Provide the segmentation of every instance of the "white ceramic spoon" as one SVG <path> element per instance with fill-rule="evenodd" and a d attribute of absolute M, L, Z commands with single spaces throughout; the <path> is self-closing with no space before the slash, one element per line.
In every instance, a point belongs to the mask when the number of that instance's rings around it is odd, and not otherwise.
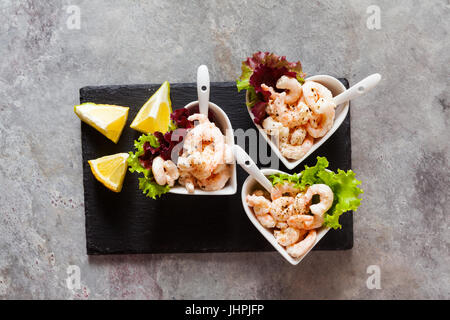
<path fill-rule="evenodd" d="M 210 82 L 209 73 L 208 69 L 206 65 L 202 65 L 198 67 L 197 74 L 197 89 L 199 105 L 199 112 L 204 115 L 208 116 L 208 111 L 210 91 Z"/>
<path fill-rule="evenodd" d="M 381 74 L 375 73 L 365 78 L 345 91 L 338 95 L 339 96 L 334 97 L 334 101 L 336 105 L 339 105 L 346 102 L 356 98 L 368 92 L 378 84 L 381 79 Z"/>
<path fill-rule="evenodd" d="M 272 184 L 266 177 L 259 169 L 255 163 L 247 153 L 238 145 L 233 145 L 233 151 L 235 159 L 240 166 L 254 179 L 270 193 L 272 189 Z"/>

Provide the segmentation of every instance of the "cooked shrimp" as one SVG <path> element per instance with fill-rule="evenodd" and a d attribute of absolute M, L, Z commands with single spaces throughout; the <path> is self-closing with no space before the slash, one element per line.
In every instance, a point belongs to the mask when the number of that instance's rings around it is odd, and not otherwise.
<path fill-rule="evenodd" d="M 190 173 L 185 171 L 181 171 L 178 181 L 181 185 L 185 186 L 186 190 L 190 193 L 194 193 L 195 187 L 195 179 Z"/>
<path fill-rule="evenodd" d="M 224 169 L 217 173 L 211 175 L 207 178 L 203 180 L 198 180 L 197 182 L 200 188 L 205 191 L 216 191 L 221 189 L 225 186 L 231 175 L 230 172 L 229 167 L 225 167 Z"/>
<path fill-rule="evenodd" d="M 324 221 L 324 220 L 323 216 L 316 215 L 312 215 L 313 219 L 312 222 L 305 222 L 303 228 L 305 230 L 311 230 L 319 228 L 323 225 Z"/>
<path fill-rule="evenodd" d="M 267 85 L 263 83 L 261 86 L 262 90 L 270 93 L 270 99 L 273 100 L 277 99 L 278 98 L 283 95 L 284 95 L 285 97 L 286 93 L 279 93 L 275 91 L 272 87 L 268 86 Z"/>
<path fill-rule="evenodd" d="M 215 126 L 214 123 L 209 122 L 208 118 L 202 114 L 193 114 L 187 119 L 190 121 L 198 120 L 201 122 L 187 133 L 183 147 L 188 153 L 192 153 L 194 151 L 203 151 L 204 147 L 212 144 L 214 148 L 214 160 L 216 164 L 223 163 L 225 143 L 223 134 L 221 133 L 220 129 Z"/>
<path fill-rule="evenodd" d="M 297 160 L 302 158 L 312 147 L 314 143 L 314 139 L 310 136 L 308 135 L 304 140 L 302 144 L 298 146 L 294 146 L 286 143 L 280 145 L 280 150 L 283 156 L 287 158 Z"/>
<path fill-rule="evenodd" d="M 302 86 L 303 95 L 305 98 L 305 100 L 309 107 L 314 111 L 315 111 L 316 105 L 320 98 L 324 98 L 325 99 L 330 100 L 333 98 L 330 90 L 321 84 L 317 82 L 311 81 L 306 81 Z"/>
<path fill-rule="evenodd" d="M 283 89 L 287 90 L 286 98 L 285 99 L 285 103 L 289 105 L 293 104 L 299 100 L 302 94 L 302 87 L 301 85 L 296 78 L 286 77 L 288 76 L 283 75 L 283 76 L 279 78 L 275 86 L 279 89 Z"/>
<path fill-rule="evenodd" d="M 167 160 L 165 161 L 164 162 L 164 167 L 166 175 L 167 184 L 172 187 L 177 179 L 179 178 L 179 172 L 177 167 L 174 162 L 170 161 L 172 160 Z"/>
<path fill-rule="evenodd" d="M 295 243 L 299 240 L 300 235 L 300 231 L 297 229 L 292 227 L 288 227 L 288 228 L 281 230 L 275 230 L 274 232 L 274 236 L 278 243 L 283 246 L 287 246 L 291 245 Z"/>
<path fill-rule="evenodd" d="M 294 146 L 301 145 L 306 137 L 307 133 L 306 129 L 303 127 L 296 127 L 292 130 L 294 131 L 291 133 L 289 141 L 291 145 L 296 145 Z"/>
<path fill-rule="evenodd" d="M 277 113 L 276 117 L 283 125 L 287 127 L 292 128 L 303 125 L 307 123 L 311 117 L 311 112 L 308 106 L 302 102 L 297 103 L 299 104 L 288 106 L 286 106 L 282 112 Z"/>
<path fill-rule="evenodd" d="M 278 221 L 277 222 L 275 226 L 275 228 L 282 230 L 287 228 L 290 226 L 286 223 L 288 222 Z"/>
<path fill-rule="evenodd" d="M 167 181 L 166 172 L 165 174 L 164 165 L 164 160 L 159 156 L 154 159 L 153 158 L 152 166 L 152 170 L 154 178 L 157 184 L 162 185 L 166 185 Z"/>
<path fill-rule="evenodd" d="M 281 197 L 272 201 L 270 209 L 270 212 L 274 218 L 278 221 L 285 221 L 287 220 L 289 216 L 291 216 L 293 211 L 291 206 L 293 202 L 294 198 L 292 197 Z"/>
<path fill-rule="evenodd" d="M 272 228 L 276 226 L 276 221 L 270 213 L 271 202 L 263 196 L 256 194 L 262 194 L 255 192 L 254 195 L 247 195 L 246 200 L 247 204 L 251 207 L 253 207 L 253 210 L 257 219 L 261 224 L 263 226 L 267 228 Z"/>
<path fill-rule="evenodd" d="M 314 220 L 314 216 L 303 214 L 297 214 L 289 217 L 287 221 L 287 224 L 292 227 L 299 229 L 306 229 L 306 227 L 310 227 Z"/>
<path fill-rule="evenodd" d="M 288 195 L 294 197 L 299 191 L 299 189 L 294 187 L 294 184 L 290 183 L 284 183 L 282 184 L 278 184 L 273 187 L 271 191 L 271 196 L 272 200 L 278 199 L 284 195 Z"/>
<path fill-rule="evenodd" d="M 281 93 L 276 95 L 274 99 L 270 99 L 266 107 L 266 112 L 270 115 L 276 118 L 283 114 L 287 111 L 287 106 L 285 101 L 286 95 L 285 91 Z"/>
<path fill-rule="evenodd" d="M 275 227 L 276 223 L 276 222 L 272 215 L 268 214 L 264 215 L 256 215 L 257 220 L 258 220 L 263 227 L 271 229 L 271 228 Z"/>
<path fill-rule="evenodd" d="M 287 253 L 293 257 L 298 258 L 302 256 L 308 252 L 311 249 L 315 242 L 317 237 L 317 234 L 315 230 L 310 230 L 306 237 L 301 241 L 297 243 L 291 245 L 286 248 Z"/>
<path fill-rule="evenodd" d="M 310 135 L 315 138 L 319 138 L 324 136 L 332 127 L 334 122 L 335 112 L 335 106 L 334 102 L 328 101 L 329 102 L 321 102 L 320 111 L 322 113 L 313 113 L 309 121 L 306 125 L 306 129 L 309 134 Z"/>
<path fill-rule="evenodd" d="M 304 193 L 298 193 L 295 197 L 294 203 L 293 204 L 293 208 L 295 213 L 301 215 L 308 213 L 309 209 L 308 207 L 309 203 L 305 198 L 304 195 Z"/>
<path fill-rule="evenodd" d="M 165 185 L 167 184 L 172 187 L 174 185 L 175 181 L 179 177 L 179 173 L 177 168 L 175 164 L 170 160 L 165 161 L 159 156 L 153 159 L 152 167 L 152 171 L 155 181 L 160 185 Z"/>
<path fill-rule="evenodd" d="M 188 121 L 199 121 L 200 124 L 207 123 L 209 123 L 210 122 L 207 116 L 203 114 L 199 113 L 196 113 L 188 117 Z"/>
<path fill-rule="evenodd" d="M 289 138 L 289 135 L 290 131 L 288 127 L 284 127 L 284 126 L 280 129 L 279 140 L 277 143 L 277 145 L 278 145 L 282 143 L 287 143 Z"/>
<path fill-rule="evenodd" d="M 189 155 L 184 154 L 178 158 L 178 166 L 181 171 L 187 171 L 197 179 L 205 179 L 210 176 L 214 169 L 214 165 L 211 159 L 213 152 L 210 147 L 202 152 L 197 151 Z"/>
<path fill-rule="evenodd" d="M 331 207 L 333 203 L 334 197 L 333 192 L 329 186 L 325 184 L 314 184 L 308 188 L 304 196 L 306 202 L 310 203 L 314 195 L 319 195 L 320 199 L 319 203 L 311 205 L 309 209 L 315 215 L 322 217 Z"/>
<path fill-rule="evenodd" d="M 262 126 L 265 132 L 270 135 L 279 135 L 279 132 L 280 130 L 283 126 L 280 122 L 276 121 L 271 117 L 269 116 L 270 117 L 265 118 L 262 123 Z"/>
<path fill-rule="evenodd" d="M 264 196 L 264 198 L 266 194 L 267 193 L 262 190 L 257 190 L 255 191 L 254 191 L 253 195 L 258 196 Z"/>
<path fill-rule="evenodd" d="M 252 195 L 247 195 L 246 200 L 247 204 L 251 207 L 253 207 L 253 208 L 255 215 L 262 215 L 267 214 L 270 212 L 271 202 L 259 193 L 256 192 Z"/>
<path fill-rule="evenodd" d="M 265 119 L 264 120 L 262 124 L 263 127 L 265 132 L 270 135 L 279 139 L 280 140 L 275 143 L 286 143 L 289 137 L 289 128 L 285 127 L 279 122 L 274 120 L 273 117 L 270 116 Z"/>

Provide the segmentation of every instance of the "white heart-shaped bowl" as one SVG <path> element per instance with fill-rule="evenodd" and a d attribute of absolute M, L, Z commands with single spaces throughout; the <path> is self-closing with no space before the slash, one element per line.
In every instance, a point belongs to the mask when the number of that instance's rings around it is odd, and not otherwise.
<path fill-rule="evenodd" d="M 274 152 L 286 167 L 291 170 L 298 166 L 301 163 L 327 140 L 339 127 L 343 122 L 349 110 L 349 102 L 336 106 L 335 119 L 332 127 L 325 136 L 314 140 L 314 144 L 310 150 L 299 160 L 291 160 L 284 157 L 281 153 L 277 146 L 266 133 L 261 126 L 255 123 L 255 125 L 258 129 L 260 133 L 270 146 Z M 345 86 L 336 78 L 328 75 L 316 75 L 305 79 L 308 80 L 312 80 L 321 84 L 328 88 L 332 93 L 334 97 L 346 90 Z M 251 111 L 251 108 L 247 108 L 249 115 L 254 123 L 254 116 Z M 248 102 L 248 91 L 245 98 Z"/>
<path fill-rule="evenodd" d="M 244 181 L 242 188 L 241 197 L 243 206 L 246 213 L 249 219 L 252 223 L 258 230 L 271 244 L 287 261 L 293 265 L 299 264 L 310 251 L 320 240 L 329 230 L 330 228 L 326 227 L 322 227 L 318 229 L 316 240 L 313 246 L 302 257 L 298 258 L 294 258 L 287 253 L 286 249 L 278 243 L 274 236 L 272 231 L 262 226 L 256 218 L 254 214 L 252 209 L 247 205 L 246 198 L 248 194 L 252 194 L 256 189 L 265 190 L 255 179 L 250 176 Z M 259 170 L 266 176 L 269 176 L 273 174 L 283 173 L 284 175 L 285 172 L 273 169 L 263 169 Z"/>
<path fill-rule="evenodd" d="M 171 193 L 187 195 L 217 195 L 215 196 L 231 195 L 236 194 L 237 190 L 236 164 L 234 160 L 230 165 L 232 171 L 231 176 L 226 185 L 222 189 L 215 191 L 204 191 L 195 187 L 194 193 L 189 193 L 184 186 L 177 184 L 168 191 Z M 232 148 L 234 144 L 234 139 L 232 126 L 230 121 L 227 115 L 220 107 L 213 103 L 209 101 L 209 109 L 213 112 L 215 119 L 214 123 L 221 130 L 225 137 L 225 142 Z M 193 101 L 184 107 L 188 109 L 191 109 L 198 106 L 198 101 Z"/>

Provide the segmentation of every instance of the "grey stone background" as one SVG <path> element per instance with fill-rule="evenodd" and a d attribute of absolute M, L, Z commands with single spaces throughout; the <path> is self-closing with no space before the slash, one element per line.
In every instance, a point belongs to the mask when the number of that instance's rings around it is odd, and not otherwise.
<path fill-rule="evenodd" d="M 0 8 L 0 298 L 113 299 L 120 298 L 181 299 L 188 298 L 310 299 L 449 298 L 449 155 L 449 33 L 449 1 L 142 1 L 27 1 L 1 0 Z M 233 81 L 240 73 L 240 61 L 257 50 L 273 51 L 294 60 L 300 59 L 307 74 L 324 73 L 346 77 L 353 83 L 374 72 L 380 72 L 384 78 L 376 89 L 352 104 L 353 167 L 362 181 L 365 192 L 362 206 L 355 215 L 355 246 L 349 251 L 312 252 L 298 267 L 291 266 L 276 253 L 189 254 L 87 257 L 85 246 L 80 125 L 72 106 L 78 103 L 78 88 L 88 85 L 194 81 L 196 67 L 203 63 L 209 65 L 212 81 Z M 369 290 L 366 286 L 368 265 L 379 265 L 381 272 L 381 290 Z M 369 30 L 366 26 L 368 5 L 378 5 L 381 10 L 381 30 Z M 81 290 L 69 290 L 66 285 L 68 265 L 78 265 L 81 270 Z M 78 5 L 81 11 L 81 30 L 67 29 L 67 5 Z"/>

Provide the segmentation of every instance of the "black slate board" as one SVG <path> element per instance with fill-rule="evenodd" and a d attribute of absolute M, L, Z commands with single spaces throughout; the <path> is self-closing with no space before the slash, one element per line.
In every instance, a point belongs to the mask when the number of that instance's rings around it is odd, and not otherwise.
<path fill-rule="evenodd" d="M 83 122 L 81 125 L 82 141 L 83 171 L 87 253 L 91 255 L 105 254 L 154 253 L 221 252 L 268 251 L 275 250 L 248 220 L 241 203 L 241 185 L 248 175 L 237 165 L 238 191 L 234 196 L 188 196 L 168 194 L 157 200 L 146 198 L 138 188 L 138 175 L 127 172 L 121 193 L 116 194 L 108 190 L 95 179 L 87 162 L 88 160 L 120 152 L 127 152 L 133 150 L 133 142 L 140 134 L 128 127 L 139 109 L 161 85 L 152 85 L 98 86 L 80 88 L 80 103 L 89 102 L 120 105 L 130 107 L 127 124 L 117 145 Z M 314 165 L 317 156 L 325 156 L 330 160 L 330 170 L 351 169 L 350 114 L 334 135 L 302 164 L 292 171 L 301 171 L 304 164 Z M 228 115 L 234 129 L 242 129 L 255 128 L 245 109 L 245 93 L 237 93 L 234 82 L 211 83 L 211 101 L 220 106 Z M 342 230 L 330 230 L 314 249 L 323 250 L 339 250 L 353 248 L 353 221 L 352 214 L 346 214 L 341 217 Z M 171 96 L 173 109 L 181 108 L 188 103 L 197 99 L 196 85 L 192 83 L 185 84 L 171 84 Z M 290 172 L 280 162 L 280 170 Z M 340 79 L 347 88 L 349 83 L 344 79 Z"/>

